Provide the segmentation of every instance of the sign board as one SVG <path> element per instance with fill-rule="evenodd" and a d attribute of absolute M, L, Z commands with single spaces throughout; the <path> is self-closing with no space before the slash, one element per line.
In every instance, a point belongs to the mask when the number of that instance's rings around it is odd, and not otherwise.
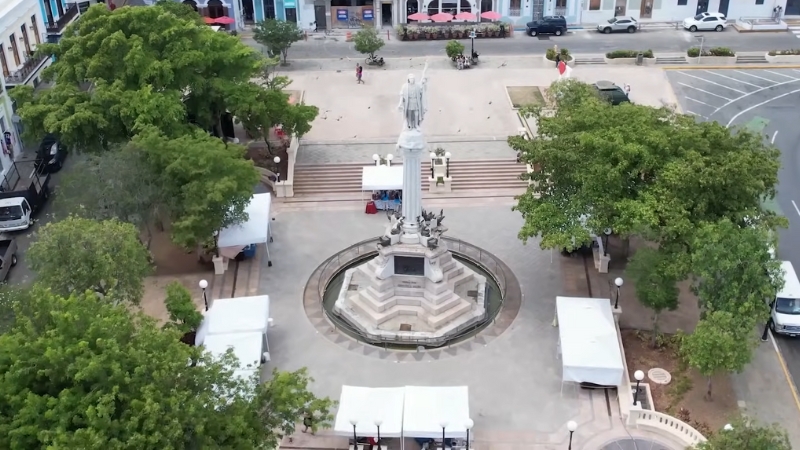
<path fill-rule="evenodd" d="M 296 0 L 284 0 L 284 8 L 296 8 Z"/>
<path fill-rule="evenodd" d="M 373 9 L 371 8 L 366 8 L 362 10 L 362 19 L 366 21 L 366 20 L 371 21 L 373 20 Z"/>
<path fill-rule="evenodd" d="M 348 19 L 348 10 L 346 9 L 338 9 L 337 8 L 336 13 L 337 20 L 342 21 L 347 21 Z"/>

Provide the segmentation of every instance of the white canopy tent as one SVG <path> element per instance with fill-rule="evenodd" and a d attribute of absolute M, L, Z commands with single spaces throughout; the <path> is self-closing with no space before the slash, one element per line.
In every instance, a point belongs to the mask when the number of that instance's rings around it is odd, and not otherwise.
<path fill-rule="evenodd" d="M 268 243 L 271 239 L 270 223 L 271 209 L 271 193 L 254 194 L 245 210 L 248 216 L 247 220 L 241 223 L 224 228 L 219 233 L 217 244 L 221 256 L 232 260 L 245 247 L 251 244 L 265 244 L 268 262 L 268 266 L 272 265 L 269 253 Z"/>
<path fill-rule="evenodd" d="M 270 321 L 269 313 L 270 309 L 270 300 L 268 295 L 215 300 L 209 309 L 204 314 L 204 319 L 196 334 L 195 345 L 203 345 L 210 336 L 219 335 L 229 335 L 247 333 L 261 333 L 266 337 Z M 266 340 L 266 350 L 268 353 L 268 340 Z"/>
<path fill-rule="evenodd" d="M 397 190 L 403 189 L 403 165 L 388 166 L 382 165 L 379 166 L 369 166 L 363 167 L 362 176 L 362 191 Z"/>
<path fill-rule="evenodd" d="M 618 386 L 622 380 L 624 369 L 616 328 L 609 299 L 587 298 L 557 297 L 556 302 L 560 341 L 560 349 L 562 364 L 562 382 L 589 383 L 605 386 Z"/>
<path fill-rule="evenodd" d="M 446 423 L 445 434 L 447 438 L 466 439 L 467 423 L 470 418 L 469 413 L 469 395 L 467 386 L 443 387 L 428 387 L 406 386 L 403 410 L 403 437 L 436 439 L 442 436 L 442 423 Z"/>
<path fill-rule="evenodd" d="M 234 371 L 237 376 L 249 377 L 260 366 L 265 343 L 264 334 L 260 332 L 245 332 L 243 333 L 231 333 L 210 335 L 205 338 L 203 345 L 209 352 L 217 358 L 221 357 L 231 348 L 239 363 L 238 369 Z"/>
<path fill-rule="evenodd" d="M 334 433 L 341 436 L 353 436 L 353 427 L 351 420 L 356 421 L 356 435 L 377 437 L 376 419 L 381 421 L 380 432 L 381 437 L 401 437 L 403 426 L 403 405 L 405 389 L 401 387 L 391 388 L 373 388 L 349 386 L 344 385 L 342 391 L 334 426 Z"/>

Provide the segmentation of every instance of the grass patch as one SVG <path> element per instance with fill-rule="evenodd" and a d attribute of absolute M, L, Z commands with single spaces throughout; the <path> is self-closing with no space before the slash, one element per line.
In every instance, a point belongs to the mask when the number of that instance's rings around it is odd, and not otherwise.
<path fill-rule="evenodd" d="M 544 104 L 544 98 L 539 87 L 537 86 L 508 86 L 506 89 L 512 104 L 514 108 L 519 108 L 523 106 L 536 106 Z"/>

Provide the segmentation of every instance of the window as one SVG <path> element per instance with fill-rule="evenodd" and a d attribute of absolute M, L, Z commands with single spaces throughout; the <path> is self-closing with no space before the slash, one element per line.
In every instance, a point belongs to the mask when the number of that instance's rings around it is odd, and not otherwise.
<path fill-rule="evenodd" d="M 15 62 L 17 66 L 21 64 L 20 57 L 18 52 L 18 48 L 15 34 L 11 34 L 10 37 L 11 49 Z"/>
<path fill-rule="evenodd" d="M 596 11 L 601 9 L 601 0 L 589 0 L 589 10 L 594 11 Z"/>
<path fill-rule="evenodd" d="M 558 8 L 566 8 L 567 6 L 567 0 L 556 0 L 556 4 L 555 7 Z"/>
<path fill-rule="evenodd" d="M 519 17 L 521 14 L 521 0 L 510 0 L 509 7 L 509 16 L 514 17 Z"/>
<path fill-rule="evenodd" d="M 347 7 L 352 6 L 352 4 L 351 0 L 331 0 L 331 6 L 334 7 Z"/>
<path fill-rule="evenodd" d="M 764 0 L 756 0 L 755 3 L 757 5 L 762 5 L 764 4 Z"/>
<path fill-rule="evenodd" d="M 59 17 L 59 18 L 64 16 L 64 11 L 62 1 L 64 0 L 55 0 Z"/>
<path fill-rule="evenodd" d="M 32 53 L 28 36 L 25 23 L 20 28 L 21 34 L 23 41 L 25 49 L 25 54 L 29 57 Z"/>
<path fill-rule="evenodd" d="M 297 23 L 297 21 L 296 8 L 285 8 L 286 21 L 289 22 Z"/>
<path fill-rule="evenodd" d="M 276 15 L 275 14 L 275 10 L 274 1 L 272 0 L 264 0 L 263 5 L 264 3 L 264 10 L 265 18 L 268 19 L 275 19 Z"/>
<path fill-rule="evenodd" d="M 688 0 L 677 0 L 677 5 L 680 6 L 686 6 L 688 4 Z"/>
<path fill-rule="evenodd" d="M 36 15 L 32 15 L 31 18 L 31 29 L 34 35 L 34 38 L 37 45 L 41 43 L 40 38 L 37 21 Z"/>
<path fill-rule="evenodd" d="M 2 65 L 2 72 L 4 77 L 6 77 L 10 75 L 10 73 L 7 62 L 5 54 L 5 49 L 3 49 L 1 45 L 0 48 L 0 62 Z"/>

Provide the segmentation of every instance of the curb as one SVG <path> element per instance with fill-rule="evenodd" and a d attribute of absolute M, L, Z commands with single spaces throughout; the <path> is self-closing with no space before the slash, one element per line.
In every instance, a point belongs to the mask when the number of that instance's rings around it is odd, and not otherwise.
<path fill-rule="evenodd" d="M 789 371 L 784 358 L 780 349 L 771 330 L 768 330 L 771 342 L 778 358 L 781 368 L 792 393 L 793 398 L 796 406 L 800 413 L 800 397 L 796 386 Z"/>
<path fill-rule="evenodd" d="M 728 70 L 740 69 L 738 70 L 747 69 L 800 69 L 800 64 L 789 65 L 769 64 L 743 64 L 741 65 L 721 65 L 717 66 L 711 65 L 690 65 L 660 66 L 661 70 L 706 70 L 710 69 L 719 70 L 730 69 Z M 653 67 L 659 68 L 659 66 L 652 66 Z"/>

